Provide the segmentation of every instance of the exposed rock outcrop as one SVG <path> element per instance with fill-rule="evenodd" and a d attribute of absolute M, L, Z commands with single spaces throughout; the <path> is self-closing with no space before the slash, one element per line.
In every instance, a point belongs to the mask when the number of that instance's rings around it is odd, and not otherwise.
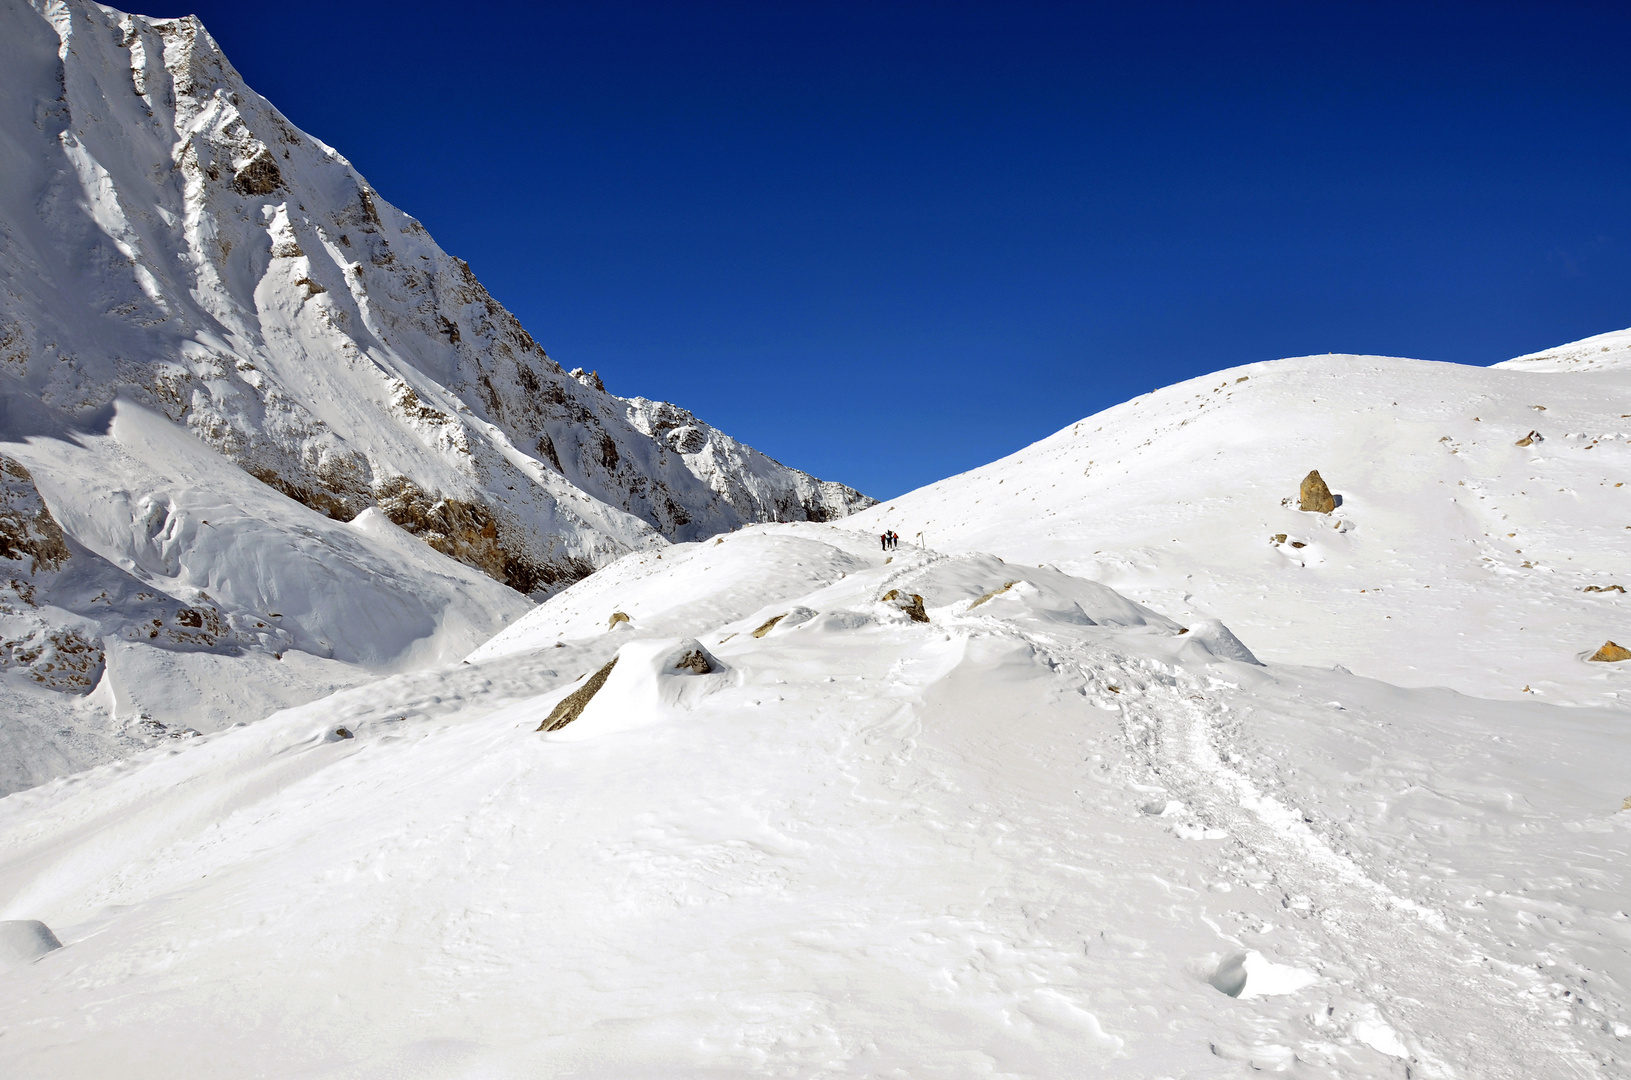
<path fill-rule="evenodd" d="M 27 562 L 29 574 L 58 569 L 70 556 L 62 530 L 40 496 L 28 469 L 11 457 L 0 455 L 0 559 Z"/>

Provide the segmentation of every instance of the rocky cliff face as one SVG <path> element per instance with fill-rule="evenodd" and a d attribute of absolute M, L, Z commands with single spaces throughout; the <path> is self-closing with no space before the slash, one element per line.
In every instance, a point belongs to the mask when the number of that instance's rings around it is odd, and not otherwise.
<path fill-rule="evenodd" d="M 872 501 L 779 464 L 669 405 L 611 395 L 597 376 L 563 371 L 461 261 L 445 253 L 418 222 L 386 202 L 339 153 L 298 129 L 246 85 L 196 18 L 147 19 L 78 0 L 6 0 L 0 4 L 0 446 L 9 518 L 5 553 L 12 620 L 0 667 L 29 673 L 27 690 L 105 691 L 107 715 L 162 713 L 202 728 L 346 681 L 344 670 L 287 675 L 294 654 L 376 670 L 461 655 L 529 605 L 627 552 L 770 520 L 831 520 Z M 53 544 L 118 579 L 120 612 L 32 605 L 24 597 L 60 571 Z M 129 659 L 127 627 L 161 619 L 165 695 L 154 670 Z M 182 656 L 187 651 L 281 658 L 259 683 Z M 72 671 L 52 664 L 43 634 L 60 630 L 85 638 Z M 211 612 L 212 640 L 172 627 L 180 610 Z M 186 708 L 173 703 L 187 678 L 197 691 Z M 221 696 L 224 684 L 267 689 Z"/>

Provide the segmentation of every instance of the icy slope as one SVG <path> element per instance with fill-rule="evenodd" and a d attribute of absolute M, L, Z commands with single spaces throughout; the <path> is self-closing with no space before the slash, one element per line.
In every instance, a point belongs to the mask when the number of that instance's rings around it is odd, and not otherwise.
<path fill-rule="evenodd" d="M 856 529 L 924 535 L 935 548 L 980 550 L 1097 579 L 1177 617 L 1221 617 L 1265 659 L 1347 668 L 1400 685 L 1445 685 L 1483 697 L 1529 697 L 1578 704 L 1631 705 L 1631 673 L 1585 659 L 1607 640 L 1631 639 L 1631 581 L 1631 393 L 1631 369 L 1575 370 L 1562 374 L 1373 357 L 1319 356 L 1250 365 L 1172 386 L 1094 415 L 1003 460 L 895 499 L 854 519 Z M 1316 468 L 1342 502 L 1330 515 L 1297 510 L 1299 483 Z"/>
<path fill-rule="evenodd" d="M 782 466 L 671 405 L 609 395 L 596 374 L 562 371 L 459 261 L 444 253 L 417 222 L 390 205 L 336 152 L 296 128 L 247 86 L 196 20 L 133 17 L 92 3 L 0 4 L 0 456 L 18 466 L 83 565 L 118 580 L 92 608 L 34 600 L 60 590 L 31 559 L 8 568 L 0 700 L 20 693 L 14 719 L 0 721 L 0 792 L 109 758 L 157 728 L 210 730 L 386 672 L 464 654 L 541 597 L 623 554 L 767 520 L 832 520 L 871 502 L 854 491 Z M 178 645 L 163 632 L 144 642 L 129 630 L 182 607 L 208 612 L 225 628 Z M 82 668 L 62 677 L 57 655 Z"/>
<path fill-rule="evenodd" d="M 7 1076 L 373 1075 L 1231 1077 L 1259 1070 L 1305 1077 L 1576 1077 L 1624 1070 L 1631 966 L 1624 926 L 1623 714 L 1399 689 L 1348 674 L 1230 661 L 1224 627 L 1184 627 L 1093 582 L 984 555 L 876 552 L 868 539 L 830 526 L 788 524 L 625 559 L 546 602 L 467 664 L 401 675 L 263 720 L 0 800 L 0 919 L 44 921 L 64 947 L 0 973 L 0 1067 Z M 548 736 L 534 729 L 613 656 L 606 709 Z M 922 596 L 926 624 L 884 595 Z"/>

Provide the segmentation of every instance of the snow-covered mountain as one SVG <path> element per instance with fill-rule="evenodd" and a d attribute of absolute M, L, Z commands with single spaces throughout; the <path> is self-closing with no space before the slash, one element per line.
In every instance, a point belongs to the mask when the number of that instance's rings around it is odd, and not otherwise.
<path fill-rule="evenodd" d="M 463 654 L 529 605 L 625 553 L 768 521 L 832 520 L 872 502 L 853 490 L 783 466 L 672 405 L 610 395 L 595 373 L 563 372 L 461 262 L 443 252 L 420 224 L 385 201 L 340 154 L 292 125 L 243 81 L 196 18 L 148 19 L 79 0 L 8 0 L 0 6 L 0 462 L 19 506 L 43 500 L 42 527 L 68 544 L 70 590 L 50 560 L 11 560 L 0 661 L 23 680 L 0 678 L 0 700 L 50 687 L 42 706 L 20 711 L 49 721 L 0 725 L 0 742 L 34 763 L 0 767 L 0 790 L 98 760 L 163 725 L 209 729 L 264 702 L 270 708 L 376 673 Z M 180 639 L 162 628 L 145 639 L 130 628 L 184 607 L 215 620 Z M 94 580 L 96 600 L 53 601 Z M 97 703 L 82 700 L 108 676 Z M 491 589 L 465 567 L 509 589 Z M 158 685 L 140 673 L 169 671 Z"/>
<path fill-rule="evenodd" d="M 1604 643 L 1631 646 L 1631 330 L 1482 368 L 1375 357 L 1306 357 L 1223 371 L 1107 410 L 996 463 L 855 514 L 863 498 L 771 463 L 673 405 L 610 396 L 593 373 L 560 372 L 469 276 L 340 160 L 249 93 L 193 20 L 140 20 L 89 4 L 0 1 L 0 790 L 0 978 L 0 1076 L 1062 1077 L 1559 1078 L 1626 1076 L 1631 1059 L 1631 663 Z"/>
<path fill-rule="evenodd" d="M 1010 458 L 838 522 L 754 525 L 720 538 L 633 551 L 522 614 L 459 663 L 425 662 L 252 724 L 184 740 L 0 799 L 0 1064 L 7 1076 L 130 1075 L 1014 1076 L 1563 1078 L 1623 1075 L 1631 1054 L 1631 943 L 1628 939 L 1631 661 L 1589 658 L 1624 629 L 1625 427 L 1626 371 L 1479 369 L 1365 356 L 1268 362 L 1168 389 L 1094 416 Z M 43 576 L 82 557 L 14 468 L 6 474 L 13 561 L 40 559 Z M 205 608 L 157 605 L 152 618 L 179 635 L 215 625 Z M 1318 467 L 1337 505 L 1299 510 L 1300 482 Z M 316 542 L 389 523 L 368 514 Z M 142 413 L 152 439 L 175 425 Z M 880 551 L 886 526 L 909 542 Z M 64 580 L 62 604 L 90 591 Z"/>

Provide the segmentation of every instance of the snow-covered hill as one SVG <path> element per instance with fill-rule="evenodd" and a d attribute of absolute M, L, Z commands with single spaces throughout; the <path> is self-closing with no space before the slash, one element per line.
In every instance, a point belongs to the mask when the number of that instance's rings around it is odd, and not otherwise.
<path fill-rule="evenodd" d="M 1541 368 L 1524 359 L 1489 368 L 1389 358 L 1332 355 L 1252 364 L 1171 386 L 1099 413 L 997 462 L 887 502 L 853 519 L 854 528 L 923 535 L 935 549 L 986 551 L 1100 580 L 1177 618 L 1218 617 L 1236 629 L 1267 660 L 1332 666 L 1404 686 L 1443 685 L 1483 697 L 1631 708 L 1631 672 L 1586 660 L 1608 639 L 1631 645 L 1631 493 L 1631 369 L 1607 363 Z M 1316 469 L 1341 501 L 1332 514 L 1299 511 L 1299 483 Z M 1605 336 L 1547 352 L 1552 357 L 1599 356 Z"/>
<path fill-rule="evenodd" d="M 867 500 L 774 463 L 673 405 L 607 394 L 595 373 L 561 372 L 470 275 L 345 164 L 247 89 L 194 20 L 144 20 L 86 3 L 0 0 L 0 787 L 0 943 L 0 1076 L 1066 1077 L 1411 1077 L 1521 1080 L 1631 1075 L 1631 663 L 1587 659 L 1608 638 L 1631 646 L 1631 379 L 1622 332 L 1483 369 L 1376 357 L 1313 357 L 1252 365 L 1163 390 L 1089 418 L 1015 455 L 837 522 Z M 1299 484 L 1317 468 L 1337 496 L 1328 512 L 1298 509 Z"/>
<path fill-rule="evenodd" d="M 1405 689 L 1331 669 L 1261 665 L 1221 623 L 1180 624 L 1093 581 L 988 555 L 878 550 L 869 538 L 830 524 L 756 526 L 717 540 L 631 555 L 547 601 L 462 664 L 414 672 L 0 800 L 0 920 L 19 944 L 0 980 L 0 1067 L 7 1076 L 779 1076 L 1474 1077 L 1485 1080 L 1624 1075 L 1631 976 L 1624 897 L 1631 891 L 1623 712 Z M 578 719 L 551 734 L 536 729 L 598 683 Z"/>
<path fill-rule="evenodd" d="M 37 606 L 36 564 L 12 568 L 6 666 L 32 672 L 23 686 L 0 676 L 0 697 L 55 688 L 29 716 L 51 720 L 0 725 L 0 742 L 30 760 L 0 765 L 0 791 L 113 753 L 145 719 L 203 729 L 377 673 L 466 652 L 528 605 L 625 553 L 767 521 L 836 519 L 871 500 L 779 464 L 671 405 L 612 396 L 595 373 L 563 372 L 459 260 L 444 253 L 419 223 L 389 204 L 337 152 L 294 126 L 246 85 L 196 19 L 149 19 L 78 0 L 7 0 L 0 9 L 0 443 L 83 563 L 125 575 L 96 608 Z M 137 649 L 127 627 L 150 617 L 138 592 L 219 616 L 232 631 L 180 645 L 162 632 Z M 73 633 L 84 672 L 65 683 L 41 641 Z M 101 674 L 110 681 L 95 706 L 81 697 Z M 472 579 L 465 567 L 509 588 L 509 596 Z M 137 678 L 164 669 L 162 685 Z M 406 533 L 429 546 L 408 552 Z"/>

